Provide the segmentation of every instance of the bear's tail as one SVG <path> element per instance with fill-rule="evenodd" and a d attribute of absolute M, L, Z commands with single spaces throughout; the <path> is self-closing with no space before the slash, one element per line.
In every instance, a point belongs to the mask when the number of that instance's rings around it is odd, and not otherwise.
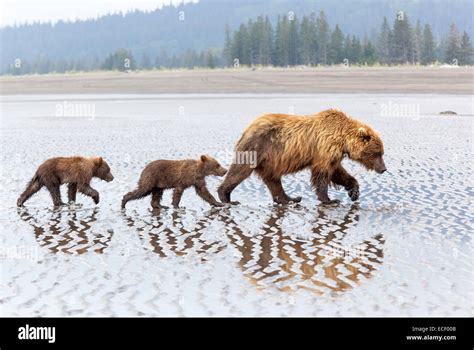
<path fill-rule="evenodd" d="M 42 186 L 40 180 L 40 179 L 37 173 L 35 173 L 35 174 L 28 184 L 25 190 L 20 196 L 17 201 L 17 206 L 19 207 L 23 206 L 24 202 L 25 202 L 34 194 L 40 190 Z"/>

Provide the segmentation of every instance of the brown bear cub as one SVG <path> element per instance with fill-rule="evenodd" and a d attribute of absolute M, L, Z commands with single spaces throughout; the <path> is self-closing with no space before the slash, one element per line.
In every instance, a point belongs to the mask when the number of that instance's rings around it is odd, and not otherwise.
<path fill-rule="evenodd" d="M 99 193 L 89 185 L 93 177 L 99 178 L 108 182 L 112 181 L 114 178 L 106 161 L 99 157 L 88 158 L 80 157 L 58 157 L 49 159 L 39 166 L 34 176 L 27 186 L 26 190 L 22 193 L 17 202 L 17 206 L 22 206 L 31 196 L 37 192 L 44 186 L 49 190 L 55 207 L 61 206 L 65 204 L 61 201 L 60 185 L 68 183 L 68 199 L 70 203 L 75 202 L 77 191 L 92 198 L 97 205 L 99 202 Z"/>
<path fill-rule="evenodd" d="M 124 209 L 128 201 L 139 199 L 152 194 L 151 206 L 155 209 L 160 208 L 160 204 L 164 190 L 174 188 L 172 204 L 177 209 L 184 190 L 194 185 L 197 194 L 204 200 L 214 206 L 222 206 L 209 192 L 206 186 L 205 177 L 210 175 L 223 176 L 226 174 L 227 170 L 220 165 L 214 158 L 206 155 L 202 155 L 199 160 L 180 160 L 176 161 L 168 160 L 157 160 L 150 163 L 146 166 L 141 175 L 139 180 L 137 189 L 128 193 L 123 197 L 122 206 Z"/>
<path fill-rule="evenodd" d="M 231 201 L 230 196 L 232 191 L 255 170 L 270 190 L 274 202 L 284 204 L 291 202 L 299 202 L 301 197 L 291 198 L 286 194 L 282 186 L 281 177 L 286 174 L 294 173 L 307 168 L 311 170 L 311 181 L 319 200 L 325 204 L 338 203 L 337 199 L 333 201 L 328 197 L 328 186 L 332 184 L 336 187 L 343 186 L 348 192 L 349 197 L 354 201 L 359 198 L 359 186 L 357 180 L 342 167 L 341 162 L 345 156 L 361 164 L 369 170 L 374 170 L 380 174 L 386 171 L 383 158 L 384 150 L 383 143 L 378 133 L 369 126 L 349 117 L 341 111 L 330 109 L 311 116 L 298 116 L 278 114 L 271 114 L 262 116 L 253 121 L 243 133 L 235 148 L 236 155 L 240 152 L 252 152 L 256 154 L 257 160 L 255 165 L 233 163 L 224 181 L 219 188 L 218 192 L 220 200 L 225 203 L 239 204 Z"/>

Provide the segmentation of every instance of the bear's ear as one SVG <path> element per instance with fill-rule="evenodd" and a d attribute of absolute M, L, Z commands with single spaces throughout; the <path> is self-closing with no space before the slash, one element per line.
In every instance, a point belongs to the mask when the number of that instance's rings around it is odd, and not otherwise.
<path fill-rule="evenodd" d="M 366 128 L 362 127 L 360 127 L 357 132 L 358 136 L 364 141 L 369 141 L 371 137 L 370 136 Z"/>
<path fill-rule="evenodd" d="M 201 155 L 200 159 L 201 159 L 202 162 L 205 162 L 209 160 L 209 156 L 207 155 Z"/>
<path fill-rule="evenodd" d="M 94 158 L 94 162 L 97 166 L 101 166 L 103 162 L 103 158 L 101 157 L 96 157 Z"/>

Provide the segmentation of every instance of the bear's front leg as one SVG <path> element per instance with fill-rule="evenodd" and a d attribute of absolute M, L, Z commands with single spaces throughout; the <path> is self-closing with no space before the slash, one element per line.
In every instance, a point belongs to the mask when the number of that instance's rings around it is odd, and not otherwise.
<path fill-rule="evenodd" d="M 322 204 L 336 204 L 341 202 L 338 200 L 331 200 L 328 195 L 328 188 L 330 180 L 330 177 L 328 173 L 313 170 L 312 172 L 311 181 L 314 188 L 318 197 Z"/>
<path fill-rule="evenodd" d="M 78 187 L 79 192 L 92 198 L 95 204 L 98 204 L 99 202 L 99 193 L 88 184 L 79 184 Z"/>
<path fill-rule="evenodd" d="M 359 185 L 356 179 L 352 176 L 340 165 L 334 170 L 331 180 L 335 185 L 345 186 L 344 187 L 348 193 L 348 195 L 352 201 L 356 201 L 359 197 Z"/>
<path fill-rule="evenodd" d="M 223 204 L 216 201 L 216 200 L 208 190 L 206 186 L 206 185 L 205 181 L 198 181 L 195 185 L 196 192 L 200 197 L 211 205 L 217 207 L 221 207 L 225 206 Z"/>

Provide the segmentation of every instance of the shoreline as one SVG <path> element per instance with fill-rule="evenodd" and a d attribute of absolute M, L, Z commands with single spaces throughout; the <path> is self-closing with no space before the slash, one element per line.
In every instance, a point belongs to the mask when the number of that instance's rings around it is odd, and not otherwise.
<path fill-rule="evenodd" d="M 465 95 L 474 93 L 474 67 L 459 67 L 455 68 L 411 66 L 407 67 L 329 67 L 307 68 L 265 68 L 253 70 L 249 68 L 229 69 L 162 70 L 123 72 L 107 71 L 36 75 L 12 76 L 0 76 L 0 95 L 39 95 L 62 94 L 236 94 L 340 94 L 348 93 L 421 94 L 446 94 Z"/>

